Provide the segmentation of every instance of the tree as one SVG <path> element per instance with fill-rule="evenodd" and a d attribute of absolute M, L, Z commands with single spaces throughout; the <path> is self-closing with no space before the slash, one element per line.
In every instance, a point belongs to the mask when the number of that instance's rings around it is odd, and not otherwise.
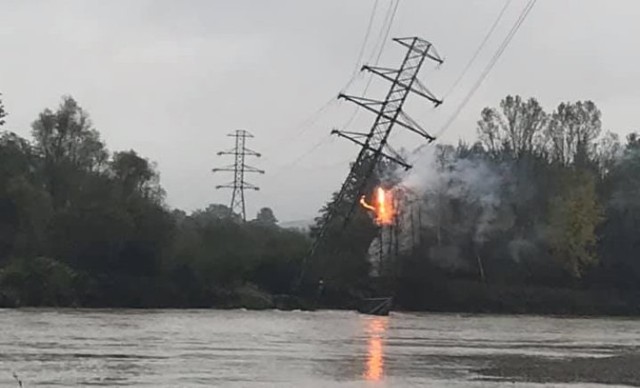
<path fill-rule="evenodd" d="M 275 216 L 271 208 L 264 207 L 259 210 L 256 216 L 255 222 L 260 225 L 272 227 L 277 225 L 278 221 Z"/>
<path fill-rule="evenodd" d="M 79 277 L 75 271 L 64 264 L 50 258 L 41 257 L 13 260 L 9 265 L 0 270 L 0 288 L 4 290 L 5 296 L 13 306 L 66 306 L 75 305 L 77 301 L 75 289 L 78 283 Z"/>
<path fill-rule="evenodd" d="M 7 114 L 6 112 L 2 101 L 1 98 L 0 99 L 0 126 L 4 125 L 5 123 L 4 116 L 5 118 Z M 0 94 L 0 97 L 2 96 L 1 92 Z"/>
<path fill-rule="evenodd" d="M 601 112 L 592 101 L 581 101 L 574 103 L 561 103 L 552 115 L 547 131 L 546 135 L 550 145 L 550 152 L 554 160 L 564 165 L 578 164 L 584 167 L 593 155 L 595 151 L 595 147 L 594 142 L 601 132 Z"/>
<path fill-rule="evenodd" d="M 601 209 L 598 203 L 595 187 L 594 178 L 588 173 L 583 171 L 573 173 L 567 180 L 565 192 L 551 202 L 549 218 L 549 242 L 552 254 L 556 259 L 560 261 L 572 276 L 578 278 L 582 277 L 587 270 L 599 262 L 596 249 L 596 229 L 602 219 Z"/>
<path fill-rule="evenodd" d="M 114 153 L 110 166 L 115 179 L 119 184 L 126 199 L 134 195 L 150 199 L 155 202 L 160 203 L 164 196 L 164 191 L 159 185 L 159 175 L 148 160 L 139 156 L 135 151 L 118 152 Z"/>
<path fill-rule="evenodd" d="M 604 176 L 613 170 L 616 164 L 622 157 L 624 149 L 620 143 L 619 137 L 616 133 L 608 132 L 598 141 L 596 148 L 596 154 L 595 156 L 597 161 L 601 176 Z"/>
<path fill-rule="evenodd" d="M 38 119 L 32 124 L 32 133 L 34 140 L 34 147 L 43 160 L 43 173 L 47 180 L 47 186 L 53 200 L 54 207 L 68 206 L 73 199 L 74 194 L 79 192 L 83 186 L 83 180 L 88 173 L 101 171 L 107 164 L 108 154 L 98 132 L 92 126 L 88 115 L 72 97 L 64 97 L 56 113 L 46 108 L 40 115 Z"/>
<path fill-rule="evenodd" d="M 632 132 L 628 137 L 621 156 L 614 163 L 603 181 L 602 195 L 605 206 L 605 220 L 600 231 L 601 235 L 600 250 L 606 269 L 612 272 L 617 286 L 633 288 L 638 288 L 640 284 L 640 263 L 638 259 L 640 255 L 640 203 L 638 195 L 640 191 L 640 135 Z"/>
<path fill-rule="evenodd" d="M 44 249 L 48 221 L 50 216 L 50 199 L 41 182 L 37 167 L 39 165 L 38 160 L 29 142 L 13 133 L 0 133 L 0 260 L 12 254 L 21 254 L 36 253 Z"/>
<path fill-rule="evenodd" d="M 518 96 L 508 96 L 500 102 L 500 110 L 489 108 L 483 109 L 477 130 L 480 141 L 489 152 L 495 155 L 502 151 L 518 159 L 524 154 L 542 148 L 543 132 L 548 120 L 547 115 L 534 97 L 525 102 Z"/>
<path fill-rule="evenodd" d="M 106 165 L 108 154 L 104 147 L 104 143 L 100 139 L 99 133 L 93 128 L 89 116 L 72 97 L 66 96 L 55 113 L 46 108 L 32 126 L 32 134 L 34 138 L 36 147 L 47 161 L 53 164 L 67 163 L 77 168 L 89 171 L 94 171 Z"/>
<path fill-rule="evenodd" d="M 240 216 L 236 213 L 232 213 L 231 209 L 227 206 L 222 204 L 210 204 L 203 210 L 197 210 L 192 214 L 192 218 L 199 224 L 205 224 L 222 220 L 230 219 L 236 222 L 240 222 L 241 220 Z"/>

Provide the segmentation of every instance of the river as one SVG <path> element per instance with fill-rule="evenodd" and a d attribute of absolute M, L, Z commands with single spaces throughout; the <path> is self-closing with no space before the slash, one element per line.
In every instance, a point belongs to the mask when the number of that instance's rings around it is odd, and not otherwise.
<path fill-rule="evenodd" d="M 124 386 L 147 387 L 351 387 L 370 386 L 499 387 L 506 386 L 534 387 L 540 384 L 488 375 L 481 370 L 491 366 L 496 357 L 504 359 L 523 357 L 558 360 L 577 357 L 601 357 L 635 351 L 640 343 L 640 321 L 631 319 L 578 319 L 529 316 L 488 316 L 417 313 L 393 313 L 388 317 L 367 316 L 347 311 L 298 312 L 226 310 L 140 310 L 0 309 L 0 387 L 18 387 L 13 372 L 28 387 Z"/>

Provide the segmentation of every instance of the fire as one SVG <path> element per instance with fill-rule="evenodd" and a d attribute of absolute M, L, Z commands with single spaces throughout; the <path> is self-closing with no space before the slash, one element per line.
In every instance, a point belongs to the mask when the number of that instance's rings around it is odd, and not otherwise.
<path fill-rule="evenodd" d="M 378 208 L 376 213 L 377 215 L 377 220 L 379 224 L 391 224 L 393 221 L 393 210 L 391 192 L 386 192 L 383 188 L 379 187 L 377 189 L 377 198 Z"/>
<path fill-rule="evenodd" d="M 393 223 L 394 219 L 393 197 L 392 196 L 391 191 L 384 190 L 382 187 L 378 187 L 375 192 L 375 198 L 374 205 L 367 203 L 364 194 L 360 199 L 360 204 L 365 208 L 375 213 L 375 222 L 379 225 L 388 225 Z"/>

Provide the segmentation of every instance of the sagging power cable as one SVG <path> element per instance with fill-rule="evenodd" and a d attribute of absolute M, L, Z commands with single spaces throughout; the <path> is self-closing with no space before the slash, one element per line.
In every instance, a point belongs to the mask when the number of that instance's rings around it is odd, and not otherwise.
<path fill-rule="evenodd" d="M 537 0 L 530 0 L 524 8 L 519 17 L 512 27 L 500 46 L 483 71 L 478 79 L 451 116 L 436 135 L 437 138 L 448 129 L 458 116 L 479 88 L 500 58 L 534 6 Z"/>

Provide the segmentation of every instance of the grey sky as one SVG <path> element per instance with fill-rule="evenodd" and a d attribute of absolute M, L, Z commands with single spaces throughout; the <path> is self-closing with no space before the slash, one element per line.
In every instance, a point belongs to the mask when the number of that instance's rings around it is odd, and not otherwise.
<path fill-rule="evenodd" d="M 277 217 L 283 221 L 311 218 L 341 183 L 358 148 L 346 141 L 327 137 L 331 128 L 343 126 L 355 109 L 348 103 L 334 101 L 317 115 L 312 115 L 343 88 L 353 73 L 373 2 L 336 0 L 310 1 L 172 1 L 114 0 L 40 1 L 6 0 L 0 3 L 0 88 L 8 113 L 7 128 L 27 137 L 31 123 L 43 108 L 57 106 L 63 94 L 72 94 L 89 113 L 110 150 L 134 149 L 157 163 L 169 205 L 187 210 L 204 207 L 209 203 L 227 203 L 231 192 L 214 190 L 214 185 L 231 180 L 231 176 L 211 174 L 211 167 L 232 163 L 215 152 L 232 147 L 232 139 L 225 134 L 243 128 L 257 136 L 248 145 L 265 156 L 249 163 L 268 171 L 266 175 L 247 178 L 263 190 L 247 194 L 249 216 L 265 205 L 273 208 Z M 602 110 L 605 128 L 624 134 L 640 127 L 637 111 L 640 104 L 640 50 L 635 39 L 640 35 L 640 1 L 540 0 L 487 80 L 441 140 L 448 142 L 475 137 L 475 123 L 483 106 L 496 105 L 507 93 L 534 96 L 549 110 L 563 100 L 593 99 Z M 439 69 L 427 64 L 420 78 L 439 96 L 451 86 L 503 6 L 504 0 L 450 1 L 401 0 L 390 37 L 418 35 L 433 42 L 446 63 Z M 513 0 L 501 23 L 475 65 L 441 107 L 436 109 L 414 97 L 406 110 L 426 128 L 437 131 L 465 95 L 525 5 L 525 0 Z M 364 59 L 372 57 L 383 19 L 391 0 L 379 0 L 377 14 Z M 404 51 L 396 44 L 386 42 L 380 65 L 396 67 Z M 367 130 L 373 117 L 361 112 L 348 129 Z M 414 148 L 420 138 L 398 133 L 393 145 Z M 367 81 L 365 75 L 358 77 L 346 92 L 359 94 Z M 368 95 L 380 96 L 386 84 L 375 82 Z"/>

